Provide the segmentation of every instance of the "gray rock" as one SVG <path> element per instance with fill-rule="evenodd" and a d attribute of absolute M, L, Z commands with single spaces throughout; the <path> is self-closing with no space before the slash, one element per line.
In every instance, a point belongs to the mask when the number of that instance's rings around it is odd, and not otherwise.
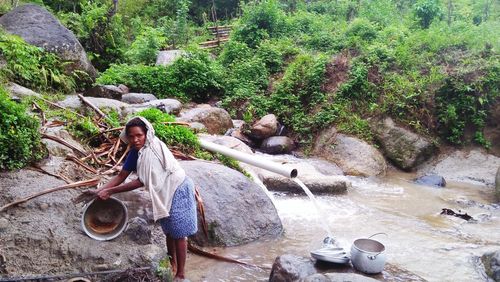
<path fill-rule="evenodd" d="M 496 282 L 500 282 L 500 251 L 495 251 L 493 252 L 489 252 L 483 255 L 481 259 L 483 264 L 484 265 L 486 274 L 492 279 Z"/>
<path fill-rule="evenodd" d="M 276 132 L 278 124 L 277 117 L 273 114 L 269 114 L 260 119 L 256 123 L 251 126 L 250 135 L 253 138 L 260 140 L 273 136 Z"/>
<path fill-rule="evenodd" d="M 55 141 L 46 138 L 42 138 L 42 142 L 46 147 L 48 151 L 51 156 L 60 157 L 65 157 L 69 154 L 77 154 L 72 149 Z M 64 126 L 48 128 L 47 127 L 46 134 L 59 137 L 73 146 L 77 148 L 82 151 L 86 151 L 84 147 L 70 135 L 68 131 L 64 129 Z"/>
<path fill-rule="evenodd" d="M 156 61 L 156 65 L 160 65 L 165 66 L 173 64 L 175 60 L 185 54 L 186 52 L 182 50 L 165 50 L 167 51 L 162 51 L 158 52 L 157 58 Z"/>
<path fill-rule="evenodd" d="M 129 87 L 125 86 L 127 85 L 119 84 L 118 87 L 122 92 L 124 94 L 128 94 L 130 92 Z"/>
<path fill-rule="evenodd" d="M 10 82 L 6 85 L 6 89 L 11 95 L 12 96 L 16 96 L 20 98 L 24 98 L 33 96 L 36 97 L 41 97 L 41 95 L 29 89 L 12 82 Z"/>
<path fill-rule="evenodd" d="M 371 145 L 363 141 L 356 138 L 347 136 L 336 132 L 336 130 L 333 126 L 332 128 L 325 130 L 319 134 L 313 146 L 313 153 L 314 155 L 336 163 L 347 175 L 364 176 L 369 176 L 384 175 L 386 171 L 387 167 L 385 160 L 381 153 Z"/>
<path fill-rule="evenodd" d="M 208 107 L 205 106 L 191 109 L 181 114 L 179 121 L 190 122 L 199 122 L 205 125 L 209 134 L 223 134 L 229 129 L 233 127 L 232 120 L 228 112 L 223 109 L 212 107 Z"/>
<path fill-rule="evenodd" d="M 123 102 L 131 104 L 141 104 L 149 102 L 154 100 L 158 100 L 153 94 L 141 93 L 130 93 L 122 95 L 121 100 Z"/>
<path fill-rule="evenodd" d="M 261 145 L 260 150 L 266 153 L 271 154 L 287 154 L 291 152 L 291 151 L 295 149 L 295 145 L 292 139 L 288 137 L 284 136 L 274 136 L 264 139 Z"/>
<path fill-rule="evenodd" d="M 152 243 L 152 235 L 151 228 L 146 221 L 142 218 L 138 217 L 133 217 L 128 223 L 127 230 L 126 228 L 125 234 L 132 240 L 137 243 L 141 245 L 147 245 Z"/>
<path fill-rule="evenodd" d="M 282 233 L 283 229 L 280 219 L 272 202 L 261 188 L 239 172 L 218 164 L 204 161 L 182 161 L 181 164 L 198 188 L 202 198 L 205 209 L 205 217 L 208 227 L 208 241 L 204 236 L 199 218 L 199 231 L 191 238 L 197 243 L 204 246 L 209 245 L 230 246 L 241 245 L 265 237 L 274 237 Z"/>
<path fill-rule="evenodd" d="M 372 130 L 384 153 L 395 165 L 404 170 L 411 170 L 430 158 L 434 153 L 436 148 L 429 140 L 410 131 L 396 125 L 391 118 L 386 118 L 373 123 L 371 125 Z"/>
<path fill-rule="evenodd" d="M 93 105 L 102 110 L 105 109 L 109 110 L 113 110 L 117 112 L 123 116 L 126 111 L 129 107 L 129 104 L 121 102 L 117 100 L 104 98 L 86 97 Z M 75 95 L 68 95 L 63 101 L 59 101 L 57 104 L 63 107 L 74 109 L 81 109 L 84 105 L 79 98 Z"/>
<path fill-rule="evenodd" d="M 446 182 L 444 178 L 442 176 L 436 175 L 423 175 L 425 176 L 418 177 L 415 181 L 415 183 L 423 185 L 440 187 L 444 187 L 446 186 Z"/>
<path fill-rule="evenodd" d="M 207 128 L 202 123 L 196 122 L 191 122 L 193 123 L 189 123 L 189 127 L 196 133 L 203 133 L 207 132 Z"/>
<path fill-rule="evenodd" d="M 133 104 L 128 106 L 125 110 L 126 115 L 130 114 L 134 114 L 140 111 L 151 108 L 155 108 L 159 109 L 165 113 L 172 114 L 174 115 L 179 113 L 182 107 L 181 102 L 175 99 L 158 99 L 160 100 L 155 100 L 140 104 Z"/>
<path fill-rule="evenodd" d="M 276 258 L 273 264 L 269 280 L 271 282 L 282 282 L 297 281 L 305 278 L 317 272 L 314 267 L 312 260 L 290 254 L 286 254 L 280 256 Z"/>
<path fill-rule="evenodd" d="M 97 73 L 87 57 L 85 51 L 72 32 L 66 28 L 49 12 L 46 9 L 34 4 L 27 4 L 19 6 L 1 17 L 0 18 L 0 24 L 7 32 L 18 35 L 24 39 L 28 43 L 43 48 L 47 51 L 57 54 L 62 60 L 72 62 L 67 67 L 68 72 L 75 70 L 86 71 L 93 80 Z"/>
<path fill-rule="evenodd" d="M 500 201 L 500 167 L 499 167 L 496 174 L 495 185 L 495 193 L 498 201 Z"/>
<path fill-rule="evenodd" d="M 112 85 L 97 85 L 95 86 L 90 88 L 85 91 L 84 96 L 103 98 L 113 99 L 117 100 L 121 100 L 124 93 L 119 87 Z"/>
<path fill-rule="evenodd" d="M 468 151 L 457 151 L 439 156 L 441 160 L 434 164 L 428 164 L 425 168 L 424 166 L 418 174 L 435 174 L 443 176 L 447 181 L 464 182 L 476 185 L 485 185 L 494 187 L 495 183 L 495 175 L 500 164 L 500 158 L 486 153 L 479 149 L 475 149 Z"/>

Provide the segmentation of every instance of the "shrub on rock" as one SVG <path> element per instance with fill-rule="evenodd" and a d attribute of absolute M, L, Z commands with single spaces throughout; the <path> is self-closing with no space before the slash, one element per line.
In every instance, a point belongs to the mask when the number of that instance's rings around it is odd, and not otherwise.
<path fill-rule="evenodd" d="M 3 87 L 0 87 L 0 145 L 0 170 L 8 170 L 17 169 L 25 166 L 31 162 L 43 158 L 43 152 L 40 140 L 40 135 L 38 131 L 39 123 L 37 119 L 28 115 L 24 106 L 11 101 L 9 96 Z"/>

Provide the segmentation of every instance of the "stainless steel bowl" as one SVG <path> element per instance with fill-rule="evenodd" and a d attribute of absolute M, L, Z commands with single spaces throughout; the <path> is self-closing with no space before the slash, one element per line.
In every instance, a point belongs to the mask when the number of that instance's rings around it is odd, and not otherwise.
<path fill-rule="evenodd" d="M 81 223 L 82 228 L 87 235 L 92 238 L 100 241 L 104 241 L 113 239 L 120 235 L 126 228 L 128 220 L 127 208 L 121 201 L 111 196 L 108 200 L 94 199 L 85 206 L 82 214 Z"/>

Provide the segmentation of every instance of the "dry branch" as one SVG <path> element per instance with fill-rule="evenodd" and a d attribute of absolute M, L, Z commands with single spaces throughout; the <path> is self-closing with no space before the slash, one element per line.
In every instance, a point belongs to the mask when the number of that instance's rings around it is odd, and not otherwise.
<path fill-rule="evenodd" d="M 71 155 L 67 155 L 66 159 L 74 162 L 88 171 L 94 174 L 95 174 L 99 173 L 93 168 L 89 166 L 83 162 L 75 156 Z"/>
<path fill-rule="evenodd" d="M 45 134 L 47 133 L 41 133 L 42 138 L 46 138 L 57 142 L 79 153 L 84 156 L 88 155 L 87 154 L 86 152 L 81 150 L 82 149 L 77 148 L 66 141 L 56 136 Z"/>
<path fill-rule="evenodd" d="M 62 180 L 69 184 L 70 183 L 74 182 L 73 181 L 65 176 L 60 174 L 55 174 L 48 171 L 40 167 L 36 166 L 28 167 L 28 169 L 29 169 L 43 173 L 57 178 Z"/>
<path fill-rule="evenodd" d="M 48 189 L 38 193 L 36 193 L 25 198 L 18 200 L 15 201 L 5 205 L 0 208 L 0 212 L 1 212 L 12 206 L 20 204 L 28 201 L 34 198 L 50 193 L 63 190 L 74 188 L 79 188 L 98 185 L 97 184 L 99 183 L 99 178 L 93 178 L 88 180 L 80 181 L 65 185 L 54 188 Z"/>
<path fill-rule="evenodd" d="M 98 108 L 94 105 L 87 99 L 82 95 L 80 94 L 78 94 L 78 96 L 82 101 L 82 102 L 86 104 L 90 107 L 103 118 L 107 118 L 106 114 L 105 114 Z"/>

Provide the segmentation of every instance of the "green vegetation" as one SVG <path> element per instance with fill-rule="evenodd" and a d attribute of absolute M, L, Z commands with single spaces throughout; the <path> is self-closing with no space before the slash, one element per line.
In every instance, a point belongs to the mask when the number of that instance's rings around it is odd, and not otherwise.
<path fill-rule="evenodd" d="M 32 162 L 40 159 L 44 156 L 44 152 L 41 147 L 39 130 L 39 123 L 38 119 L 28 115 L 24 106 L 11 101 L 9 96 L 1 86 L 0 91 L 0 145 L 0 170 L 8 170 L 17 169 L 25 166 Z"/>
<path fill-rule="evenodd" d="M 53 89 L 57 91 L 69 92 L 74 90 L 75 86 L 75 77 L 69 76 L 64 73 L 64 63 L 59 60 L 57 56 L 43 51 L 43 49 L 28 44 L 21 38 L 17 36 L 8 34 L 0 28 L 0 53 L 6 62 L 6 66 L 0 69 L 0 75 L 4 81 L 6 79 L 37 90 L 44 90 Z"/>
<path fill-rule="evenodd" d="M 334 125 L 341 132 L 352 134 L 369 141 L 373 139 L 368 120 L 375 117 L 388 116 L 415 131 L 455 145 L 478 144 L 488 148 L 491 144 L 484 133 L 494 103 L 498 103 L 500 79 L 500 3 L 488 0 L 347 1 L 314 0 L 310 1 L 282 0 L 242 1 L 225 0 L 215 3 L 205 0 L 103 0 L 81 1 L 37 0 L 55 13 L 67 27 L 74 31 L 101 74 L 96 83 L 103 84 L 125 84 L 135 92 L 154 93 L 158 98 L 174 97 L 183 101 L 208 102 L 220 100 L 233 117 L 251 122 L 268 113 L 274 113 L 294 138 L 306 148 L 320 130 Z M 2 77 L 39 90 L 70 91 L 75 88 L 74 78 L 63 74 L 64 63 L 15 37 L 1 34 L 0 50 L 8 65 L 2 71 Z M 186 150 L 198 156 L 210 159 L 215 157 L 200 150 L 189 130 L 180 126 L 157 125 L 159 134 L 170 144 L 186 144 Z M 221 47 L 205 50 L 197 48 L 199 42 L 214 39 L 207 27 L 213 26 L 215 13 L 218 17 L 216 25 L 229 25 L 233 27 L 229 41 Z M 168 66 L 153 66 L 158 51 L 173 48 L 186 50 L 186 54 Z M 87 121 L 81 120 L 71 126 L 84 136 L 96 131 Z M 9 3 L 0 6 L 2 13 L 10 9 Z M 159 113 L 142 113 L 153 119 Z M 116 116 L 108 122 L 120 123 L 120 119 Z"/>

